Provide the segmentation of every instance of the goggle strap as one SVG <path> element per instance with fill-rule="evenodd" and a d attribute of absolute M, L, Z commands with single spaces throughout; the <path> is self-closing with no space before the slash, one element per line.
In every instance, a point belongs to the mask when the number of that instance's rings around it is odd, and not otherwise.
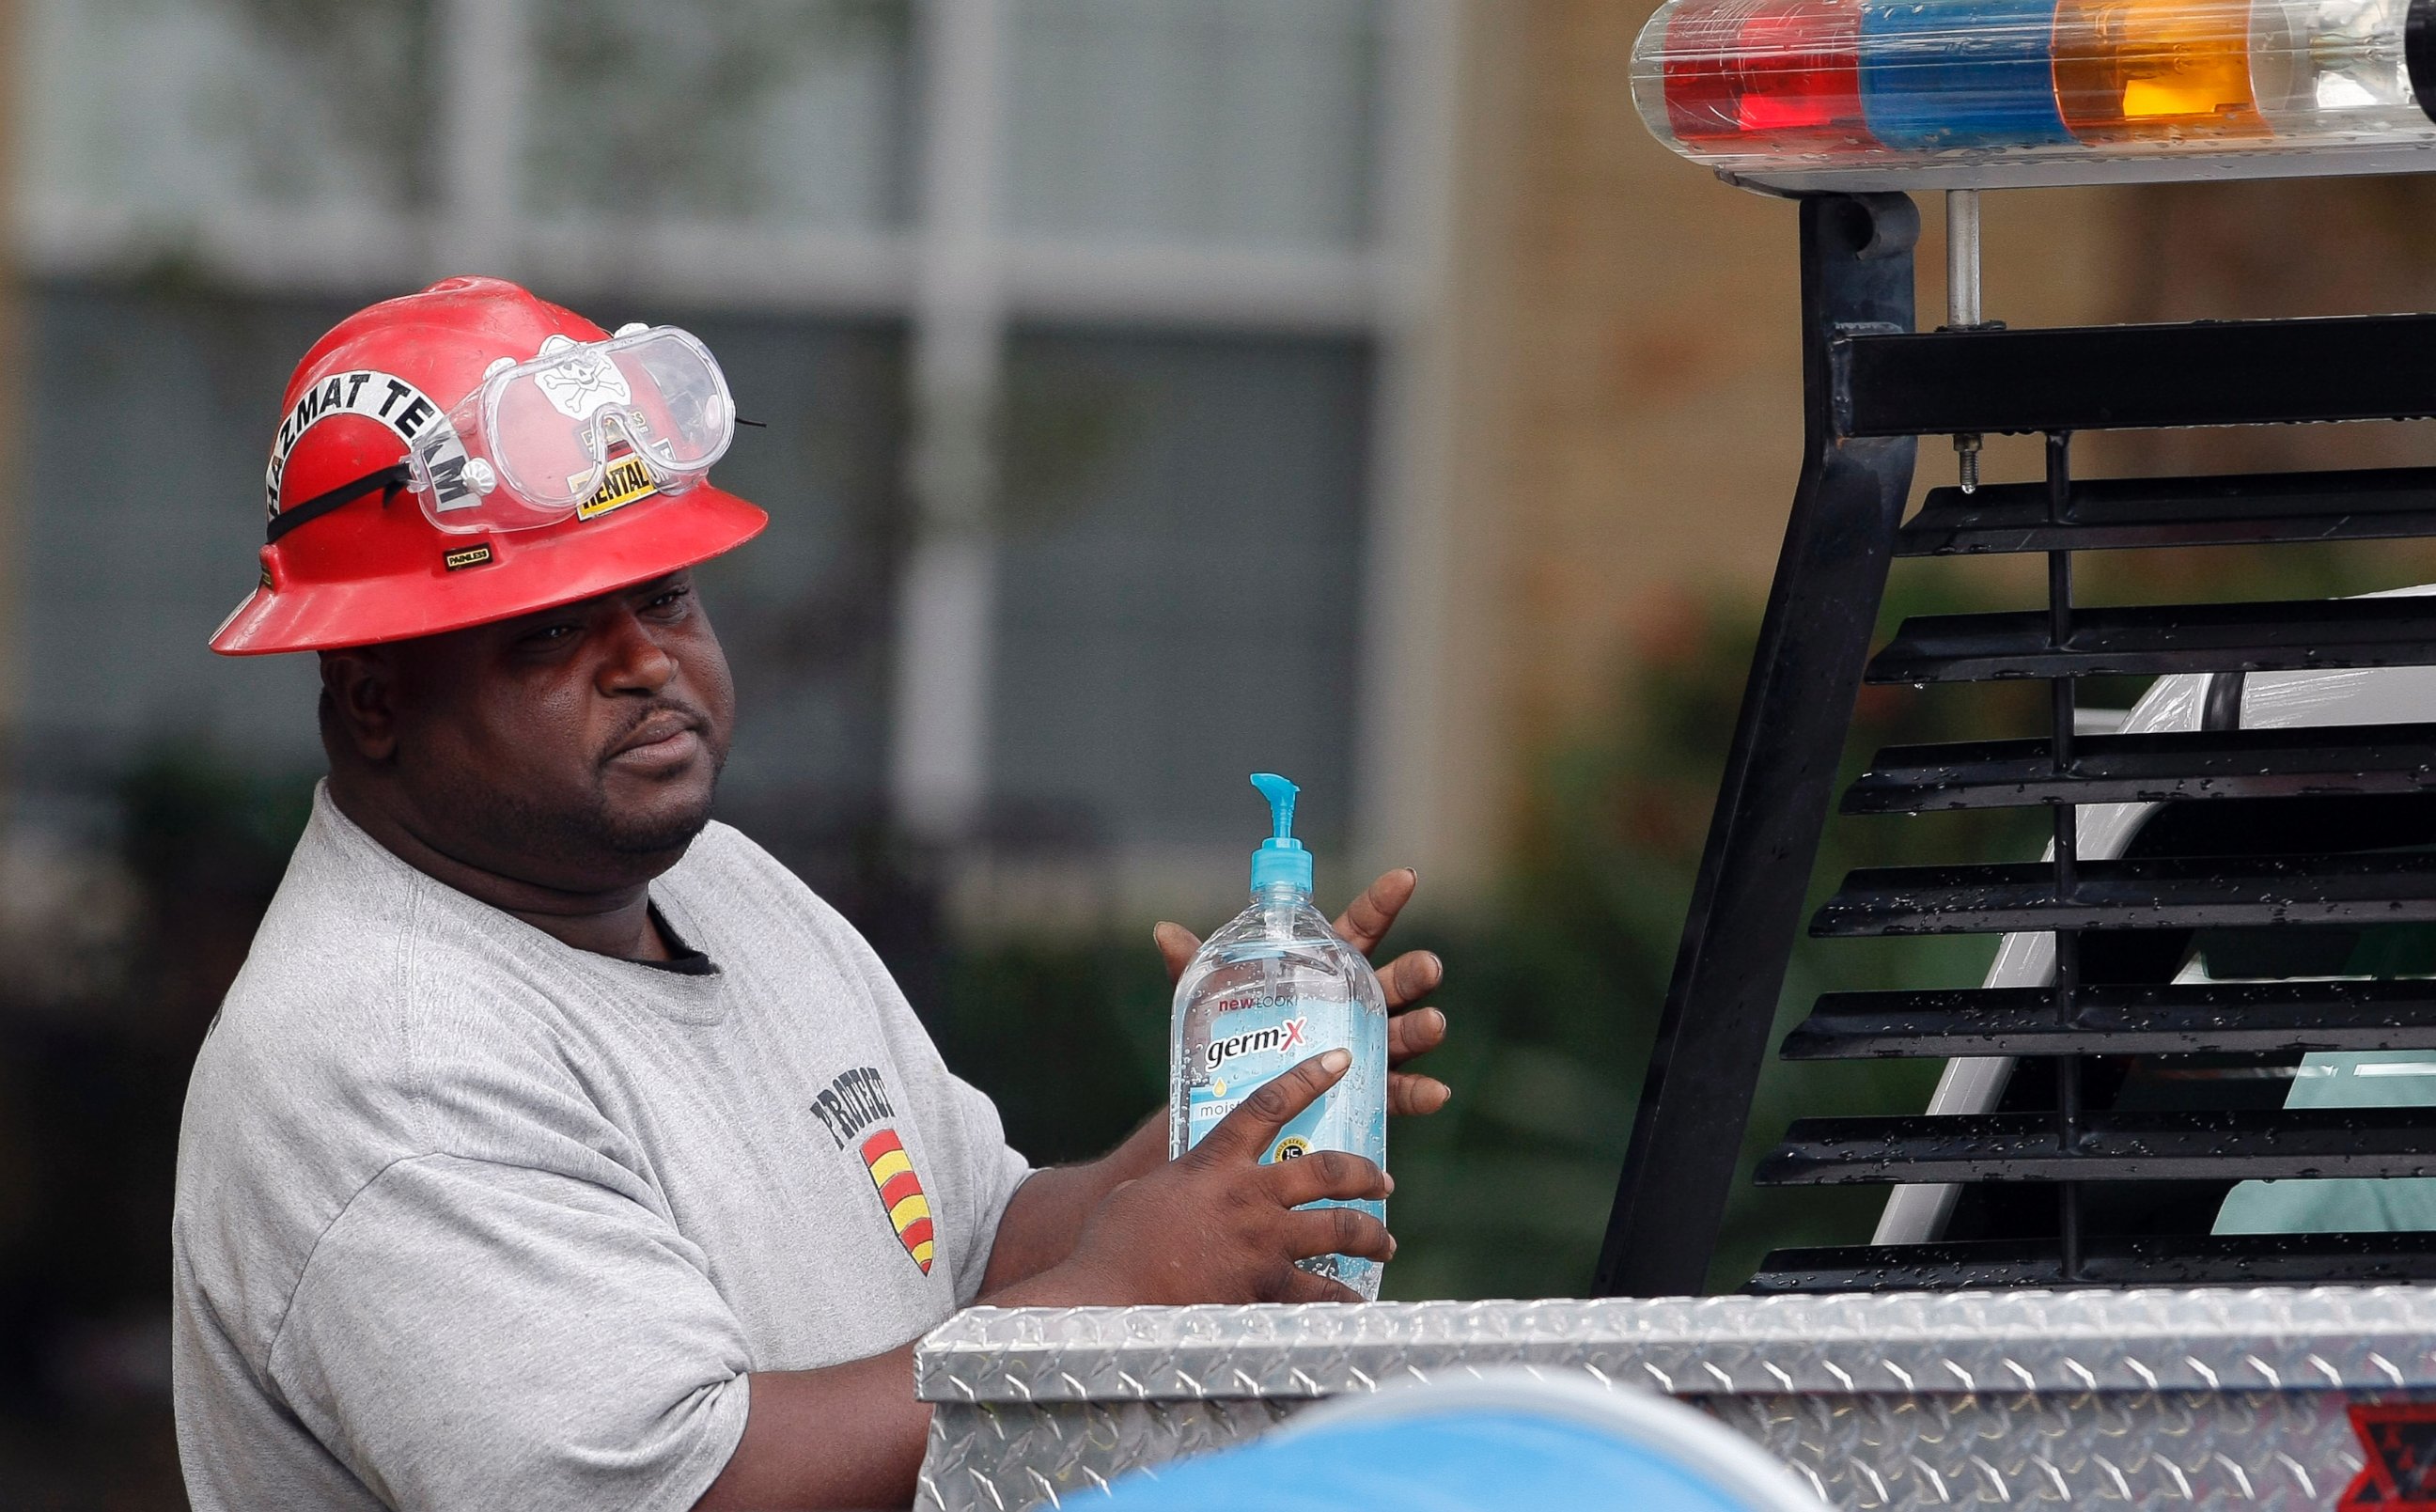
<path fill-rule="evenodd" d="M 275 544 L 293 530 L 374 492 L 391 493 L 407 487 L 411 478 L 408 462 L 402 461 L 357 478 L 277 513 L 267 524 L 267 544 Z"/>

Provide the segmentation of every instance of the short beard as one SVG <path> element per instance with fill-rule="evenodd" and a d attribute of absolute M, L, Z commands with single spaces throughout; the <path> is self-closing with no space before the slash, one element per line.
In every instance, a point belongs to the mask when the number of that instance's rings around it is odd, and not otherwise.
<path fill-rule="evenodd" d="M 723 769 L 726 752 L 712 750 L 714 779 L 700 804 L 687 809 L 644 820 L 622 818 L 612 809 L 600 785 L 563 806 L 543 807 L 477 780 L 450 781 L 430 792 L 427 812 L 460 815 L 460 833 L 480 836 L 485 849 L 528 862 L 537 870 L 573 877 L 644 872 L 652 877 L 675 864 L 711 820 L 718 775 Z"/>

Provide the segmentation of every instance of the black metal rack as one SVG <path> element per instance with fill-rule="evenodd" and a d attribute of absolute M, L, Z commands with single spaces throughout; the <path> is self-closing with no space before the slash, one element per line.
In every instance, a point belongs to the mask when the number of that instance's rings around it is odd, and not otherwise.
<path fill-rule="evenodd" d="M 1811 922 L 1818 936 L 2052 930 L 2057 960 L 2050 986 L 1828 995 L 1783 1047 L 1791 1058 L 2019 1056 L 2053 1067 L 2052 1107 L 1966 1115 L 1801 1120 L 1759 1169 L 1762 1183 L 2033 1182 L 2055 1191 L 2051 1236 L 1778 1253 L 1752 1284 L 1759 1290 L 2436 1278 L 2436 1234 L 2231 1237 L 2117 1235 L 2091 1223 L 2094 1184 L 2320 1175 L 2436 1175 L 2436 1109 L 2143 1111 L 2085 1105 L 2090 1056 L 2436 1049 L 2436 982 L 2083 982 L 2086 934 L 2256 924 L 2436 921 L 2436 854 L 2079 857 L 2079 807 L 2117 802 L 2401 798 L 2436 793 L 2436 724 L 2240 730 L 2240 678 L 2251 671 L 2436 665 L 2436 599 L 2094 608 L 2074 602 L 2076 551 L 2436 535 L 2436 468 L 2116 481 L 2072 477 L 2072 436 L 2094 430 L 2436 416 L 2436 315 L 2043 329 L 1913 330 L 1914 204 L 1903 195 L 1818 195 L 1800 201 L 1806 447 L 1799 484 L 1595 1280 L 1598 1295 L 1696 1294 L 1706 1278 L 1860 684 L 2047 679 L 2052 720 L 2046 736 L 1885 751 L 1844 799 L 1852 815 L 2044 805 L 2054 817 L 2050 860 L 1855 872 Z M 2045 553 L 2045 609 L 1911 619 L 1872 658 L 1870 642 L 1892 557 Z M 2180 734 L 2076 735 L 2078 681 L 2119 673 L 2215 673 L 2204 729 Z M 1902 519 L 1920 435 L 2044 434 L 2044 481 L 1932 491 L 1913 520 Z"/>

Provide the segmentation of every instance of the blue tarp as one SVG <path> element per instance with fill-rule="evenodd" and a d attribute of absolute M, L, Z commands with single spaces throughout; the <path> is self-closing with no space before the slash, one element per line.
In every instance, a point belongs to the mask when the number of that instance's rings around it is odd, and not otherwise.
<path fill-rule="evenodd" d="M 1120 1512 L 1554 1512 L 1560 1508 L 1617 1506 L 1639 1512 L 1748 1512 L 1752 1503 L 1713 1485 L 1685 1464 L 1589 1424 L 1515 1412 L 1466 1412 L 1382 1422 L 1348 1423 L 1303 1434 L 1264 1438 L 1247 1446 L 1134 1473 L 1116 1481 L 1108 1505 Z"/>

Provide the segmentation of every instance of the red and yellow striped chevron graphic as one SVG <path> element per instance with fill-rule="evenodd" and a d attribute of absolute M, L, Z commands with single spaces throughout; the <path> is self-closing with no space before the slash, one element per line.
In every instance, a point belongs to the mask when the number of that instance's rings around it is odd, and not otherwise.
<path fill-rule="evenodd" d="M 934 1228 L 931 1209 L 921 1183 L 896 1131 L 884 1127 L 862 1142 L 860 1150 L 893 1225 L 903 1245 L 926 1275 L 931 1271 L 935 1252 Z"/>

